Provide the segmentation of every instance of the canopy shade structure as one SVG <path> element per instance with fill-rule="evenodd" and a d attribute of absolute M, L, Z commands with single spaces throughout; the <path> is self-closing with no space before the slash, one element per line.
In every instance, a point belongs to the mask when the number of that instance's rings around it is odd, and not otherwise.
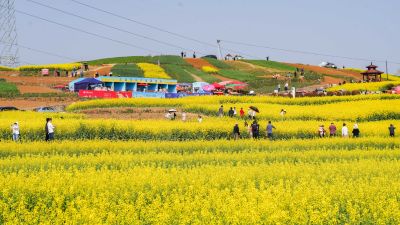
<path fill-rule="evenodd" d="M 79 92 L 79 90 L 90 90 L 91 86 L 96 85 L 103 84 L 103 82 L 98 80 L 94 78 L 87 78 L 75 83 L 74 86 L 74 90 L 75 92 Z"/>

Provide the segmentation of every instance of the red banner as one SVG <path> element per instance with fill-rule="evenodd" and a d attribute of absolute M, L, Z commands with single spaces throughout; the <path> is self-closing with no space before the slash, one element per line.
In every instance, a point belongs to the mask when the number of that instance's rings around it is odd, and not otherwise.
<path fill-rule="evenodd" d="M 132 92 L 130 91 L 123 91 L 119 92 L 113 91 L 92 90 L 80 90 L 79 93 L 79 97 L 86 98 L 132 98 Z"/>

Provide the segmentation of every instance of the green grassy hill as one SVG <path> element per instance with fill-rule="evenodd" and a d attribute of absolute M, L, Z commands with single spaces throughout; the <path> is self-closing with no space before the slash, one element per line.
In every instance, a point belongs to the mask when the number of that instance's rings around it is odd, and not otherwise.
<path fill-rule="evenodd" d="M 105 64 L 115 64 L 112 69 L 114 76 L 143 77 L 143 71 L 135 63 L 150 63 L 160 65 L 170 77 L 177 80 L 181 83 L 203 81 L 210 83 L 217 82 L 228 79 L 243 81 L 249 83 L 249 88 L 257 92 L 264 93 L 273 91 L 279 83 L 283 87 L 285 82 L 283 78 L 287 73 L 294 73 L 296 68 L 287 64 L 278 62 L 261 60 L 224 61 L 209 58 L 203 59 L 213 66 L 218 69 L 218 73 L 214 74 L 209 74 L 204 72 L 200 69 L 194 67 L 179 56 L 164 55 L 162 56 L 132 56 L 109 58 L 99 59 L 87 62 L 89 65 L 94 66 Z M 305 77 L 307 81 L 301 82 L 297 78 L 293 78 L 291 82 L 292 85 L 299 88 L 316 84 L 322 79 L 324 75 L 306 71 Z M 281 75 L 283 79 L 275 80 L 272 76 L 277 73 Z"/>

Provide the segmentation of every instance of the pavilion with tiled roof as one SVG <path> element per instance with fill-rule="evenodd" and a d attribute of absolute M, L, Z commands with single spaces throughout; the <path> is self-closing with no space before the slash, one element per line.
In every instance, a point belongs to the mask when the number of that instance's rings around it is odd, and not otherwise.
<path fill-rule="evenodd" d="M 376 66 L 371 63 L 371 65 L 367 66 L 368 70 L 360 74 L 364 75 L 363 76 L 363 80 L 366 81 L 381 81 L 382 79 L 382 74 L 384 73 L 378 70 L 377 71 L 377 66 Z"/>

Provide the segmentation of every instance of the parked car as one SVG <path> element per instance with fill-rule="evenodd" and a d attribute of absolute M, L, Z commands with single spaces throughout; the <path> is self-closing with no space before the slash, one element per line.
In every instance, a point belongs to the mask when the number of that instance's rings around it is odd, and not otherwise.
<path fill-rule="evenodd" d="M 203 58 L 207 58 L 218 59 L 216 55 L 207 55 L 205 56 L 201 57 Z"/>
<path fill-rule="evenodd" d="M 56 110 L 54 108 L 50 107 L 38 107 L 40 108 L 35 108 L 34 111 L 39 112 L 56 112 Z"/>
<path fill-rule="evenodd" d="M 0 111 L 18 111 L 19 109 L 15 107 L 9 106 L 3 106 L 5 107 L 1 106 L 0 107 Z"/>
<path fill-rule="evenodd" d="M 326 62 L 322 62 L 322 63 L 318 65 L 321 67 L 329 68 L 336 69 L 337 69 L 337 67 L 334 63 Z"/>

